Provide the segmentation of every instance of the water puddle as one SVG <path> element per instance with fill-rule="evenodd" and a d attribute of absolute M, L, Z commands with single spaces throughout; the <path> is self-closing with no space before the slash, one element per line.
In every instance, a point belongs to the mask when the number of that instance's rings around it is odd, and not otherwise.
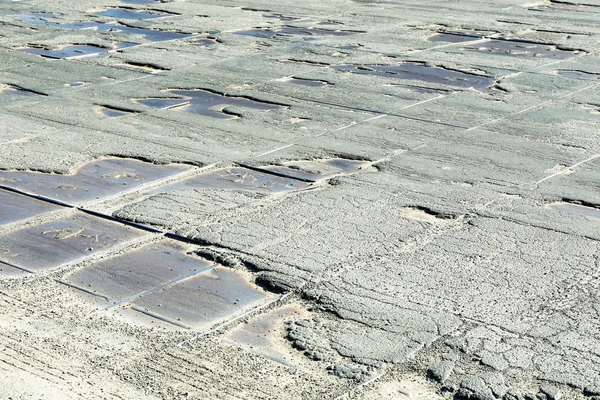
<path fill-rule="evenodd" d="M 351 44 L 347 45 L 339 46 L 338 48 L 346 50 L 354 50 L 363 47 L 363 45 L 357 44 Z"/>
<path fill-rule="evenodd" d="M 133 46 L 135 44 L 129 43 L 117 43 L 111 48 L 103 47 L 95 45 L 68 45 L 62 46 L 56 49 L 49 49 L 41 47 L 31 47 L 19 49 L 21 51 L 42 56 L 46 58 L 57 59 L 79 58 L 97 56 L 104 56 L 113 51 Z"/>
<path fill-rule="evenodd" d="M 320 80 L 314 80 L 302 78 L 294 78 L 296 77 L 285 80 L 288 82 L 297 85 L 312 87 L 321 87 L 329 85 L 330 84 L 326 81 Z"/>
<path fill-rule="evenodd" d="M 62 23 L 55 20 L 60 14 L 22 14 L 15 17 L 21 20 L 33 24 L 40 24 L 51 27 L 70 30 L 94 30 L 100 32 L 119 33 L 127 35 L 139 35 L 152 42 L 166 41 L 185 38 L 191 36 L 191 34 L 179 32 L 151 29 L 131 27 L 121 23 L 103 23 L 92 21 L 86 21 L 67 23 Z"/>
<path fill-rule="evenodd" d="M 32 271 L 49 270 L 70 263 L 76 262 L 99 252 L 104 251 L 145 236 L 148 232 L 132 228 L 125 225 L 90 216 L 81 212 L 76 212 L 72 217 L 60 219 L 40 225 L 19 230 L 0 236 L 0 260 L 25 268 Z"/>
<path fill-rule="evenodd" d="M 140 10 L 132 8 L 118 7 L 113 8 L 109 8 L 92 12 L 95 13 L 94 14 L 112 18 L 138 20 L 153 19 L 176 15 L 176 14 L 161 11 L 151 10 L 153 11 L 145 10 Z"/>
<path fill-rule="evenodd" d="M 269 298 L 269 294 L 260 288 L 250 283 L 242 273 L 225 267 L 218 266 L 208 271 L 194 276 L 166 289 L 152 293 L 137 299 L 131 303 L 132 309 L 152 317 L 168 322 L 172 321 L 181 326 L 196 329 L 207 329 L 218 323 L 232 318 L 262 303 Z"/>
<path fill-rule="evenodd" d="M 112 107 L 106 106 L 97 106 L 95 109 L 96 113 L 103 117 L 119 117 L 131 115 L 135 114 L 135 112 L 127 110 Z"/>
<path fill-rule="evenodd" d="M 364 66 L 348 65 L 331 66 L 331 68 L 344 72 L 365 75 L 371 75 L 380 76 L 398 79 L 415 80 L 466 88 L 474 88 L 481 91 L 487 90 L 494 82 L 494 78 L 441 68 L 427 66 L 421 63 L 416 63 L 409 62 L 396 65 L 368 65 Z"/>
<path fill-rule="evenodd" d="M 0 189 L 0 226 L 1 226 L 28 219 L 33 217 L 63 209 L 63 208 L 52 204 Z"/>
<path fill-rule="evenodd" d="M 474 35 L 463 34 L 459 33 L 447 33 L 438 33 L 431 36 L 427 38 L 428 41 L 435 42 L 441 42 L 456 43 L 474 41 L 483 39 L 483 37 Z"/>
<path fill-rule="evenodd" d="M 210 37 L 206 37 L 208 38 L 201 38 L 190 40 L 186 43 L 188 43 L 195 46 L 202 47 L 206 47 L 218 44 L 220 43 L 216 38 Z"/>
<path fill-rule="evenodd" d="M 81 205 L 99 200 L 132 190 L 142 185 L 171 176 L 190 169 L 191 167 L 180 165 L 157 165 L 129 159 L 105 159 L 87 163 L 80 167 L 74 175 L 64 175 L 29 172 L 0 171 L 0 185 L 6 186 L 29 193 L 50 198 L 74 205 Z"/>
<path fill-rule="evenodd" d="M 583 53 L 577 50 L 564 50 L 558 49 L 555 45 L 551 45 L 528 42 L 521 41 L 501 40 L 489 40 L 484 42 L 461 48 L 461 50 L 482 52 L 501 55 L 519 57 L 529 57 L 562 60 L 572 58 Z"/>
<path fill-rule="evenodd" d="M 340 159 L 330 159 L 326 160 L 296 161 L 283 162 L 281 166 L 268 166 L 260 167 L 260 169 L 295 179 L 302 180 L 308 182 L 316 182 L 337 176 L 355 173 L 368 170 L 375 170 L 370 166 L 369 161 Z"/>
<path fill-rule="evenodd" d="M 287 26 L 276 28 L 258 28 L 235 32 L 237 34 L 256 37 L 260 38 L 273 39 L 277 37 L 304 36 L 302 37 L 325 36 L 344 36 L 357 34 L 364 32 L 333 30 L 329 30 L 318 28 L 306 28 Z"/>
<path fill-rule="evenodd" d="M 563 71 L 558 71 L 558 74 L 566 77 L 575 79 L 592 80 L 600 80 L 600 73 L 588 73 L 583 71 L 567 70 L 561 70 Z"/>
<path fill-rule="evenodd" d="M 599 5 L 595 4 L 594 5 L 590 4 L 574 3 L 567 1 L 556 1 L 550 0 L 549 2 L 540 4 L 534 6 L 529 8 L 529 10 L 538 11 L 553 10 L 564 11 L 587 12 L 597 12 Z"/>
<path fill-rule="evenodd" d="M 295 358 L 288 343 L 285 339 L 285 322 L 290 320 L 308 316 L 308 313 L 299 307 L 292 305 L 288 305 L 283 307 L 258 316 L 250 320 L 246 323 L 239 325 L 224 336 L 223 340 L 233 344 L 253 353 L 257 354 L 290 367 L 297 367 L 298 363 Z"/>
<path fill-rule="evenodd" d="M 74 83 L 66 84 L 66 86 L 73 87 L 81 87 L 85 85 L 87 83 L 85 82 L 72 82 Z"/>
<path fill-rule="evenodd" d="M 272 13 L 270 14 L 265 14 L 261 15 L 265 18 L 270 19 L 276 19 L 280 21 L 287 22 L 289 22 L 301 19 L 302 18 L 287 16 L 277 13 Z"/>
<path fill-rule="evenodd" d="M 557 210 L 561 212 L 595 218 L 600 218 L 600 208 L 596 208 L 577 204 L 564 202 L 558 202 L 560 203 L 549 204 L 547 207 Z"/>
<path fill-rule="evenodd" d="M 162 1 L 156 0 L 121 0 L 121 3 L 128 4 L 147 5 L 154 5 L 162 3 Z"/>
<path fill-rule="evenodd" d="M 163 289 L 185 278 L 196 275 L 213 267 L 214 263 L 188 254 L 188 247 L 178 242 L 169 240 L 163 242 L 150 244 L 122 255 L 103 260 L 69 274 L 60 282 L 106 300 L 105 306 L 112 306 L 124 304 L 146 294 Z"/>
<path fill-rule="evenodd" d="M 119 66 L 133 69 L 138 70 L 149 73 L 154 74 L 170 70 L 170 69 L 159 66 L 155 64 L 142 63 L 130 62 L 120 64 L 116 64 L 116 66 Z"/>
<path fill-rule="evenodd" d="M 47 96 L 41 93 L 26 89 L 17 86 L 11 85 L 6 85 L 0 84 L 0 95 L 12 95 L 17 96 L 28 97 Z"/>
<path fill-rule="evenodd" d="M 160 98 L 132 99 L 136 103 L 141 104 L 149 107 L 161 109 L 177 109 L 178 111 L 217 118 L 224 119 L 238 118 L 239 115 L 227 111 L 226 107 L 238 107 L 243 110 L 250 109 L 261 111 L 270 111 L 280 109 L 282 105 L 241 97 L 230 96 L 209 91 L 203 90 L 168 90 L 164 92 L 181 97 L 182 98 Z"/>
<path fill-rule="evenodd" d="M 279 176 L 251 169 L 240 167 L 235 168 L 226 168 L 207 173 L 155 190 L 152 194 L 169 192 L 175 190 L 204 190 L 209 189 L 232 190 L 243 190 L 269 194 L 306 189 L 311 186 L 309 183 L 289 177 Z"/>

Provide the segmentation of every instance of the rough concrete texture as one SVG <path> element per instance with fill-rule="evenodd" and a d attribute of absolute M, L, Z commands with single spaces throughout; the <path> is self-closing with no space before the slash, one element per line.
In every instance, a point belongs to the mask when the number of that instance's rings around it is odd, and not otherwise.
<path fill-rule="evenodd" d="M 233 330 L 257 320 L 253 313 L 207 334 L 140 325 L 121 314 L 102 312 L 87 298 L 58 284 L 65 271 L 15 278 L 0 274 L 0 399 L 171 399 L 178 398 L 319 399 L 571 399 L 600 397 L 600 213 L 600 97 L 600 1 L 391 1 L 378 0 L 240 1 L 177 0 L 160 2 L 0 0 L 0 169 L 69 174 L 89 160 L 111 157 L 133 158 L 158 164 L 181 163 L 212 169 L 241 163 L 254 168 L 297 160 L 340 158 L 366 161 L 365 169 L 313 183 L 308 190 L 268 193 L 246 187 L 148 188 L 94 208 L 123 220 L 149 225 L 189 240 L 198 255 L 239 270 L 267 290 L 288 295 L 258 312 L 263 322 L 284 306 L 302 311 L 272 321 L 273 348 L 295 364 L 282 363 L 265 352 L 230 342 Z M 204 90 L 223 97 L 222 104 L 209 109 L 223 118 L 191 113 L 189 107 L 148 107 L 139 99 L 180 99 L 167 90 Z M 95 12 L 111 6 L 172 12 L 165 18 L 117 21 Z M 63 49 L 70 45 L 98 46 L 99 57 L 45 58 L 22 50 L 28 48 Z M 227 98 L 246 99 L 273 106 L 269 112 L 229 103 Z M 585 206 L 584 212 L 552 206 L 563 203 Z M 449 33 L 452 41 L 430 40 L 438 32 Z M 35 19 L 32 13 L 53 13 Z"/>

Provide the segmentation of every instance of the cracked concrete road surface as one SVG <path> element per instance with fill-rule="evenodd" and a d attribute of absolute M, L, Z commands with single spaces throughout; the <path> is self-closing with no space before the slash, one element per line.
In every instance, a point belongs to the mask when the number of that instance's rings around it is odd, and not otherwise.
<path fill-rule="evenodd" d="M 600 2 L 596 0 L 399 1 L 373 0 L 278 1 L 138 0 L 73 1 L 0 0 L 0 399 L 434 399 L 517 400 L 600 399 Z"/>

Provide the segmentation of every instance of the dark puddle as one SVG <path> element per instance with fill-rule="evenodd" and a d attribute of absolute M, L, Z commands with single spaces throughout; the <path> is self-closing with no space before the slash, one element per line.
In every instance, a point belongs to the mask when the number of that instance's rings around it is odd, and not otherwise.
<path fill-rule="evenodd" d="M 136 10 L 138 9 L 119 7 L 109 8 L 93 12 L 94 14 L 109 17 L 120 19 L 142 20 L 149 19 L 153 19 L 176 15 L 176 14 L 160 11 Z"/>
<path fill-rule="evenodd" d="M 96 112 L 100 115 L 104 117 L 119 117 L 124 116 L 131 115 L 135 114 L 135 112 L 108 106 L 99 106 L 97 107 L 96 108 Z"/>
<path fill-rule="evenodd" d="M 85 85 L 85 82 L 72 82 L 74 83 L 66 84 L 70 87 L 80 87 Z"/>
<path fill-rule="evenodd" d="M 0 171 L 0 185 L 74 205 L 80 205 L 116 195 L 136 188 L 142 185 L 174 175 L 190 168 L 182 165 L 157 165 L 129 159 L 106 159 L 86 163 L 73 175 L 62 175 L 31 172 L 20 172 Z"/>
<path fill-rule="evenodd" d="M 132 241 L 149 234 L 148 232 L 87 215 L 81 212 L 76 212 L 72 217 L 60 219 L 40 225 L 19 230 L 0 236 L 0 260 L 13 264 L 31 271 L 49 270 L 63 265 L 79 261 L 89 256 Z"/>
<path fill-rule="evenodd" d="M 355 173 L 372 168 L 368 161 L 356 160 L 351 160 L 336 158 L 336 159 L 302 161 L 293 161 L 285 162 L 280 165 L 259 167 L 259 169 L 294 179 L 302 180 L 308 182 L 316 182 L 337 176 Z"/>
<path fill-rule="evenodd" d="M 108 55 L 109 52 L 133 46 L 135 44 L 129 43 L 116 43 L 113 48 L 109 48 L 93 45 L 69 45 L 63 46 L 57 49 L 35 48 L 24 48 L 18 50 L 25 52 L 42 56 L 42 57 L 54 59 L 61 59 L 100 56 Z"/>
<path fill-rule="evenodd" d="M 133 99 L 135 103 L 141 104 L 149 107 L 161 109 L 177 109 L 178 111 L 223 119 L 230 119 L 240 117 L 230 112 L 227 112 L 226 108 L 231 106 L 243 109 L 251 109 L 261 111 L 268 111 L 277 110 L 283 106 L 242 97 L 229 96 L 205 90 L 167 90 L 166 92 L 170 94 L 183 97 L 181 98 L 161 98 Z"/>
<path fill-rule="evenodd" d="M 168 322 L 176 322 L 179 326 L 197 329 L 207 329 L 218 323 L 232 318 L 262 303 L 269 298 L 268 293 L 249 282 L 241 273 L 225 267 L 218 266 L 213 269 L 185 280 L 167 289 L 155 292 L 139 298 L 131 303 L 132 309 L 152 317 Z"/>
<path fill-rule="evenodd" d="M 576 50 L 559 50 L 556 46 L 543 44 L 520 41 L 502 40 L 489 40 L 467 47 L 461 48 L 461 50 L 482 52 L 507 56 L 522 57 L 529 57 L 549 59 L 557 59 L 559 60 L 572 58 L 583 53 Z"/>
<path fill-rule="evenodd" d="M 288 305 L 258 316 L 249 320 L 248 322 L 237 326 L 226 334 L 223 338 L 226 342 L 234 344 L 246 350 L 262 356 L 290 367 L 297 367 L 295 360 L 289 350 L 291 349 L 285 342 L 285 322 L 308 316 L 305 311 L 294 305 Z"/>
<path fill-rule="evenodd" d="M 155 42 L 165 41 L 185 38 L 191 36 L 191 34 L 153 29 L 139 28 L 129 26 L 119 23 L 103 23 L 91 21 L 87 21 L 68 23 L 63 23 L 47 20 L 53 19 L 59 16 L 58 14 L 23 14 L 18 16 L 19 19 L 34 24 L 41 24 L 55 28 L 71 30 L 94 30 L 99 32 L 120 33 L 127 35 L 139 35 L 150 41 Z"/>
<path fill-rule="evenodd" d="M 562 71 L 558 71 L 558 74 L 562 76 L 575 79 L 592 80 L 600 80 L 600 74 L 596 73 L 589 73 L 581 71 L 574 71 L 576 70 L 570 71 L 564 70 Z"/>
<path fill-rule="evenodd" d="M 41 93 L 26 89 L 17 86 L 11 85 L 0 85 L 0 95 L 13 95 L 25 97 L 29 97 L 46 96 L 46 95 Z"/>
<path fill-rule="evenodd" d="M 306 28 L 285 26 L 278 28 L 259 28 L 235 32 L 237 34 L 269 39 L 273 39 L 277 37 L 303 36 L 307 37 L 320 36 L 325 36 L 329 35 L 334 36 L 346 36 L 364 32 L 333 30 L 329 30 L 317 28 Z"/>
<path fill-rule="evenodd" d="M 10 224 L 19 221 L 25 220 L 39 215 L 56 211 L 63 209 L 62 207 L 46 202 L 35 199 L 25 196 L 0 189 L 0 226 Z"/>
<path fill-rule="evenodd" d="M 432 67 L 419 63 L 406 62 L 402 64 L 393 66 L 377 65 L 369 65 L 363 66 L 347 65 L 331 66 L 331 68 L 344 72 L 365 75 L 372 75 L 398 79 L 416 80 L 465 88 L 474 88 L 483 91 L 494 83 L 494 78 L 470 74 L 438 67 Z"/>
<path fill-rule="evenodd" d="M 537 11 L 552 10 L 564 11 L 587 12 L 597 12 L 600 5 L 594 4 L 580 4 L 574 3 L 567 1 L 555 1 L 551 0 L 546 4 L 542 4 L 529 8 L 529 10 Z"/>
<path fill-rule="evenodd" d="M 435 42 L 442 42 L 455 43 L 466 42 L 480 40 L 484 37 L 474 35 L 470 35 L 458 33 L 437 33 L 427 38 L 428 41 Z"/>
<path fill-rule="evenodd" d="M 288 82 L 297 85 L 312 87 L 321 87 L 329 85 L 330 84 L 326 81 L 320 80 L 315 80 L 300 78 L 291 78 L 286 81 Z"/>
<path fill-rule="evenodd" d="M 310 187 L 310 183 L 303 181 L 288 177 L 280 176 L 251 169 L 242 167 L 229 168 L 221 169 L 194 177 L 156 190 L 152 193 L 164 193 L 176 190 L 204 190 L 209 189 L 232 190 L 244 190 L 262 193 L 276 193 L 300 190 Z"/>
<path fill-rule="evenodd" d="M 587 217 L 600 218 L 600 208 L 596 208 L 572 203 L 563 202 L 547 205 L 551 208 L 565 213 L 571 214 L 575 214 Z"/>

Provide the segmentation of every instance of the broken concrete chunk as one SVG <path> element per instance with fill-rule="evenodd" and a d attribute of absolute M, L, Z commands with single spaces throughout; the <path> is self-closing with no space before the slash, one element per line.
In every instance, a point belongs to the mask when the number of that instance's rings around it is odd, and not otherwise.
<path fill-rule="evenodd" d="M 449 360 L 443 360 L 434 366 L 428 369 L 427 374 L 430 378 L 441 383 L 442 383 L 449 377 L 452 372 L 456 362 Z"/>

